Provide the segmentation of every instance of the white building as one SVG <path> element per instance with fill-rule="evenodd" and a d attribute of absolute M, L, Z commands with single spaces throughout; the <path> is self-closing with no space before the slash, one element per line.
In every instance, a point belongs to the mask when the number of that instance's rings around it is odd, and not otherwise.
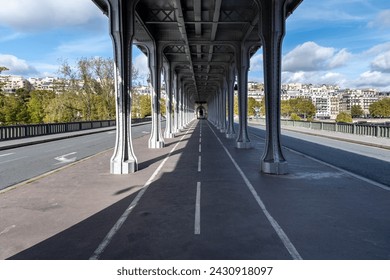
<path fill-rule="evenodd" d="M 19 89 L 24 88 L 28 89 L 29 85 L 27 81 L 27 80 L 20 76 L 8 75 L 6 76 L 0 76 L 0 83 L 2 84 L 2 88 L 3 92 L 10 93 L 14 93 Z"/>

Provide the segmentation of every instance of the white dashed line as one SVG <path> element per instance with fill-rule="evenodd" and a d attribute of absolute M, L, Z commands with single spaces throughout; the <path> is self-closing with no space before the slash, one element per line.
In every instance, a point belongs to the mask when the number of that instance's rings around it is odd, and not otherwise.
<path fill-rule="evenodd" d="M 196 202 L 195 212 L 195 216 L 194 233 L 195 235 L 199 235 L 200 233 L 200 206 L 201 188 L 201 182 L 197 182 Z"/>

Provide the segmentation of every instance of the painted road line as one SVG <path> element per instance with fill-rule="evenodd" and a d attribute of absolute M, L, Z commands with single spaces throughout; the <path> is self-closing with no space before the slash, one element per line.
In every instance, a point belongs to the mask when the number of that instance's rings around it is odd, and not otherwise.
<path fill-rule="evenodd" d="M 156 178 L 160 171 L 171 156 L 178 146 L 189 132 L 192 127 L 187 130 L 187 132 L 183 135 L 179 141 L 172 149 L 166 157 L 160 164 L 153 174 L 151 176 L 144 185 L 142 189 L 130 204 L 108 233 L 89 259 L 91 260 L 95 260 L 99 259 L 101 255 L 107 247 L 111 242 L 113 238 L 120 229 L 132 211 L 137 205 L 143 195 L 151 184 Z"/>
<path fill-rule="evenodd" d="M 350 176 L 363 181 L 372 185 L 380 188 L 387 191 L 390 191 L 390 187 L 384 184 L 375 181 L 364 177 L 346 170 L 321 160 L 315 158 L 303 153 L 284 146 L 283 147 L 283 148 L 289 151 L 302 156 L 319 163 L 346 174 Z M 262 140 L 266 140 L 264 138 L 257 135 L 253 133 L 250 133 L 254 136 Z"/>
<path fill-rule="evenodd" d="M 194 233 L 195 235 L 199 235 L 200 233 L 200 207 L 201 189 L 201 182 L 197 182 L 196 202 L 195 209 L 195 218 L 194 229 Z"/>
<path fill-rule="evenodd" d="M 70 163 L 76 161 L 77 157 L 67 158 L 69 156 L 77 154 L 77 152 L 72 152 L 70 153 L 53 158 L 58 161 L 60 161 L 54 165 L 63 164 Z"/>
<path fill-rule="evenodd" d="M 264 203 L 256 191 L 251 183 L 230 153 L 223 143 L 211 127 L 209 124 L 210 129 L 213 133 L 221 145 L 243 179 L 246 185 L 252 194 L 262 211 L 279 237 L 282 242 L 289 253 L 294 260 L 302 260 L 302 258 L 284 231 L 281 227 L 268 211 Z"/>
<path fill-rule="evenodd" d="M 200 155 L 199 154 L 198 163 L 198 172 L 201 172 L 201 161 L 202 159 Z"/>
<path fill-rule="evenodd" d="M 5 161 L 0 162 L 0 164 L 3 164 L 13 162 L 18 160 L 27 158 L 27 156 L 22 156 L 24 157 L 20 157 Z"/>
<path fill-rule="evenodd" d="M 199 153 L 201 153 L 202 147 L 201 143 L 200 145 L 199 143 Z"/>
<path fill-rule="evenodd" d="M 13 153 L 10 153 L 6 154 L 0 155 L 0 157 L 4 157 L 9 156 L 15 154 Z"/>

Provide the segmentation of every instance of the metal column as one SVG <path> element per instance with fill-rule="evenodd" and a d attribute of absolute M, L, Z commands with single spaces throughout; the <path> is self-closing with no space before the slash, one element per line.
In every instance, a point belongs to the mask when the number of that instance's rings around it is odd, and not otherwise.
<path fill-rule="evenodd" d="M 134 33 L 134 23 L 135 19 L 134 8 L 134 1 L 113 0 L 109 2 L 110 4 L 110 11 L 109 15 L 110 23 L 110 32 L 114 48 L 115 70 L 115 83 L 116 105 L 116 137 L 114 153 L 110 162 L 110 172 L 113 174 L 127 174 L 137 171 L 137 159 L 133 150 L 131 132 L 131 83 L 132 79 L 131 75 L 132 63 L 132 44 Z"/>

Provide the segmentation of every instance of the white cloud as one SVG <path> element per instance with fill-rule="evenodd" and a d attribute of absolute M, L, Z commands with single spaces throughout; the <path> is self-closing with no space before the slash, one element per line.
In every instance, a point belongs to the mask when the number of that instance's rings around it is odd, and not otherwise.
<path fill-rule="evenodd" d="M 68 0 L 64 1 L 42 0 L 0 0 L 0 25 L 9 27 L 13 29 L 25 32 L 28 31 L 66 26 L 75 26 L 89 23 L 103 17 L 101 12 L 94 4 L 91 0 Z"/>
<path fill-rule="evenodd" d="M 382 53 L 388 51 L 390 51 L 390 42 L 386 42 L 386 43 L 379 44 L 372 47 L 368 50 L 363 53 L 363 55 L 374 56 Z"/>
<path fill-rule="evenodd" d="M 148 64 L 148 60 L 147 56 L 141 53 L 133 59 L 133 65 L 138 71 L 142 79 L 146 79 L 149 74 L 150 73 Z"/>
<path fill-rule="evenodd" d="M 283 61 L 283 71 L 293 72 L 304 71 L 323 71 L 333 69 L 344 65 L 349 60 L 352 55 L 345 49 L 338 51 L 334 48 L 320 46 L 314 42 L 309 42 L 299 45 L 294 49 L 284 56 Z"/>
<path fill-rule="evenodd" d="M 343 66 L 351 59 L 352 55 L 352 54 L 347 51 L 346 49 L 343 49 L 336 53 L 332 59 L 330 59 L 329 64 L 328 63 L 330 69 L 332 69 Z"/>
<path fill-rule="evenodd" d="M 356 86 L 359 87 L 382 88 L 380 89 L 385 90 L 390 90 L 390 73 L 384 73 L 377 71 L 369 71 L 362 73 L 357 81 L 355 81 Z"/>
<path fill-rule="evenodd" d="M 2 74 L 9 74 L 20 75 L 24 76 L 37 75 L 38 73 L 37 69 L 34 67 L 28 64 L 25 60 L 17 58 L 17 57 L 12 55 L 6 54 L 0 54 L 0 65 L 6 67 L 10 70 Z"/>
<path fill-rule="evenodd" d="M 250 61 L 250 70 L 253 71 L 262 71 L 263 69 L 263 55 L 261 54 L 257 54 L 253 56 Z"/>
<path fill-rule="evenodd" d="M 371 64 L 371 66 L 372 70 L 386 73 L 390 73 L 390 51 L 385 52 L 375 57 L 374 61 Z"/>
<path fill-rule="evenodd" d="M 343 74 L 332 72 L 308 72 L 300 71 L 298 72 L 293 72 L 295 73 L 288 72 L 284 72 L 282 73 L 282 77 L 283 83 L 302 83 L 323 84 L 335 84 L 339 85 L 343 87 L 346 83 L 346 80 Z"/>
<path fill-rule="evenodd" d="M 378 28 L 382 29 L 389 28 L 390 26 L 390 9 L 386 9 L 388 10 L 383 10 L 378 14 L 374 20 L 368 23 L 368 26 L 372 28 Z"/>
<path fill-rule="evenodd" d="M 55 55 L 58 57 L 67 57 L 74 56 L 76 53 L 78 57 L 83 55 L 88 56 L 92 53 L 107 52 L 112 51 L 112 45 L 111 40 L 108 39 L 108 33 L 107 36 L 92 37 L 80 40 L 67 42 L 60 45 L 56 48 Z"/>
<path fill-rule="evenodd" d="M 16 33 L 14 33 L 3 36 L 0 36 L 0 42 L 6 42 L 15 40 L 20 38 L 23 37 L 22 33 L 18 32 Z"/>

